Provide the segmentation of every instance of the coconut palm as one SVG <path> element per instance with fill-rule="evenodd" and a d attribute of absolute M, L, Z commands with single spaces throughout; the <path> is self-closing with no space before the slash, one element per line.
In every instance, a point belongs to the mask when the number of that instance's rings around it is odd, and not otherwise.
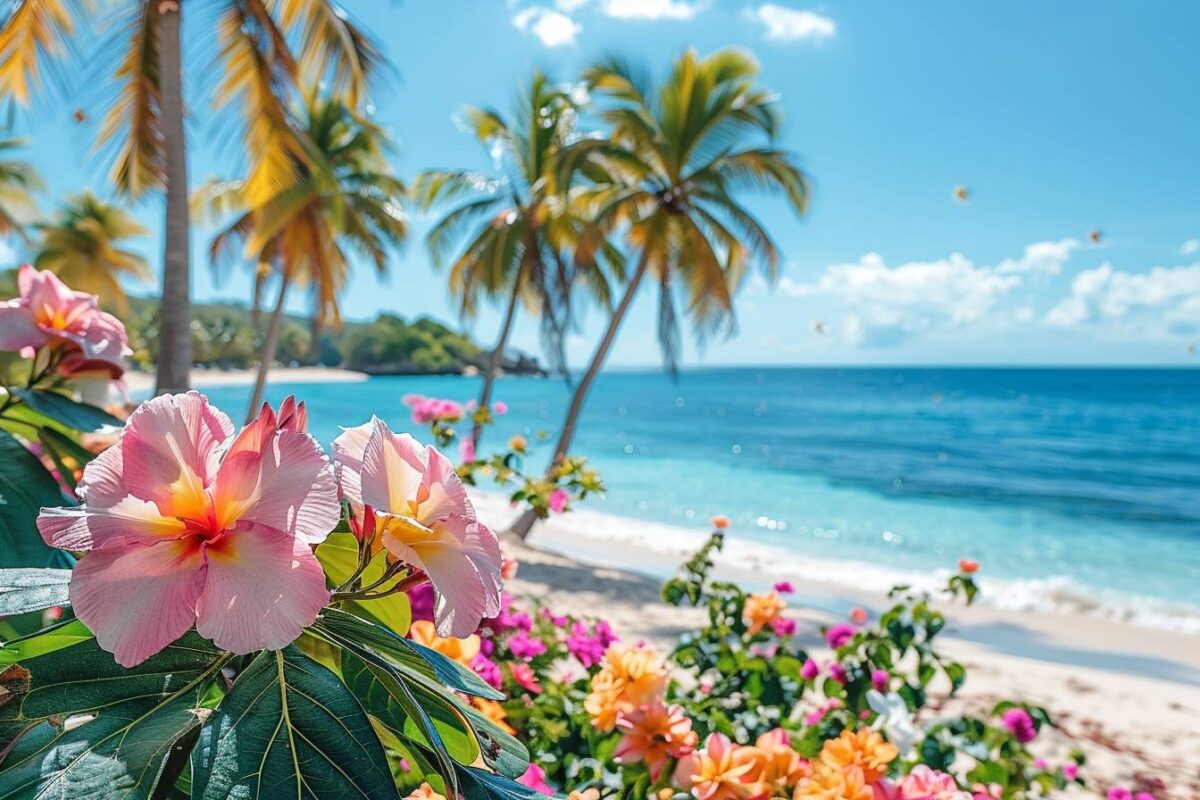
<path fill-rule="evenodd" d="M 197 193 L 196 205 L 218 215 L 232 214 L 234 219 L 216 234 L 210 246 L 210 257 L 216 268 L 242 258 L 255 266 L 256 299 L 264 282 L 272 279 L 279 284 L 277 298 L 267 325 L 249 416 L 254 417 L 262 397 L 269 369 L 274 359 L 286 300 L 292 287 L 306 288 L 311 292 L 315 325 L 340 322 L 338 299 L 351 269 L 348 249 L 369 260 L 382 275 L 388 268 L 388 251 L 407 239 L 408 223 L 401 209 L 407 189 L 391 172 L 385 153 L 386 133 L 378 126 L 353 112 L 346 104 L 310 92 L 297 125 L 306 150 L 304 161 L 296 166 L 297 180 L 264 202 L 254 203 L 248 180 L 212 183 Z"/>
<path fill-rule="evenodd" d="M 36 204 L 32 194 L 42 188 L 42 182 L 34 168 L 26 162 L 16 159 L 0 158 L 0 235 L 16 234 L 25 237 L 27 223 L 36 213 Z M 18 139 L 0 139 L 0 156 L 23 146 L 24 142 Z"/>
<path fill-rule="evenodd" d="M 95 48 L 97 58 L 114 58 L 117 92 L 100 128 L 99 144 L 114 154 L 112 178 L 121 193 L 133 199 L 153 190 L 165 191 L 165 228 L 157 378 L 158 392 L 186 389 L 191 359 L 188 198 L 181 50 L 181 13 L 184 6 L 212 16 L 196 18 L 194 33 L 214 36 L 218 64 L 213 101 L 217 109 L 240 106 L 250 170 L 246 192 L 261 203 L 290 182 L 306 155 L 286 122 L 286 108 L 302 79 L 324 78 L 333 91 L 355 107 L 364 95 L 366 83 L 381 59 L 375 44 L 330 0 L 217 0 L 204 4 L 174 0 L 119 0 L 99 4 L 65 0 L 24 0 L 12 3 L 0 26 L 0 95 L 26 107 L 52 65 L 97 38 L 91 32 L 92 22 L 117 23 L 115 38 Z M 210 52 L 202 58 L 203 69 L 211 69 Z"/>
<path fill-rule="evenodd" d="M 37 224 L 41 237 L 36 263 L 38 269 L 49 269 L 75 289 L 97 295 L 104 301 L 111 303 L 123 314 L 129 311 L 128 299 L 120 283 L 122 276 L 151 282 L 154 273 L 141 255 L 120 246 L 125 240 L 147 235 L 149 231 L 135 220 L 127 210 L 99 199 L 89 191 L 67 198 L 51 222 Z"/>
<path fill-rule="evenodd" d="M 622 233 L 635 266 L 588 366 L 575 390 L 553 454 L 552 467 L 566 457 L 590 388 L 604 364 L 627 313 L 643 284 L 651 281 L 659 290 L 658 338 L 666 364 L 674 371 L 680 342 L 676 293 L 682 292 L 685 311 L 701 341 L 723 330 L 729 336 L 735 329 L 734 296 L 749 267 L 759 266 L 770 281 L 775 279 L 779 255 L 770 233 L 736 196 L 744 188 L 779 191 L 799 215 L 805 211 L 809 192 L 806 179 L 792 154 L 771 145 L 781 123 L 775 95 L 757 86 L 758 66 L 747 53 L 729 48 L 701 58 L 691 49 L 677 59 L 668 78 L 656 92 L 634 68 L 614 58 L 585 70 L 586 83 L 605 101 L 601 117 L 612 127 L 607 139 L 582 139 L 569 147 L 560 160 L 560 186 L 571 186 L 572 176 L 582 176 L 591 184 L 575 190 L 575 203 L 588 208 L 599 225 Z M 514 524 L 514 531 L 525 536 L 536 518 L 528 513 Z"/>
<path fill-rule="evenodd" d="M 496 177 L 466 170 L 432 170 L 419 174 L 413 187 L 418 207 L 451 206 L 427 234 L 426 241 L 434 265 L 443 268 L 450 253 L 455 253 L 449 268 L 448 285 L 463 317 L 474 317 L 482 299 L 505 304 L 499 335 L 489 356 L 478 402 L 481 409 L 489 409 L 495 380 L 520 306 L 540 315 L 544 342 L 554 366 L 561 366 L 564 325 L 569 314 L 569 284 L 585 275 L 605 304 L 609 284 L 597 262 L 609 257 L 610 271 L 621 259 L 610 248 L 600 248 L 599 259 L 590 257 L 595 250 L 576 247 L 586 227 L 553 188 L 553 173 L 558 152 L 573 137 L 578 109 L 569 92 L 554 85 L 542 72 L 536 72 L 515 105 L 511 119 L 491 108 L 467 107 L 463 114 L 472 131 L 496 162 L 501 174 Z M 472 433 L 472 443 L 477 445 L 483 428 L 477 418 Z M 563 255 L 568 249 L 581 256 L 572 266 Z"/>

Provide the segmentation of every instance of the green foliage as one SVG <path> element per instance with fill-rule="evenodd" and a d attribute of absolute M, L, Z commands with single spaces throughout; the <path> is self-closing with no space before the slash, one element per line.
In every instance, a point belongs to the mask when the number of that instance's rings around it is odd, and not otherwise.
<path fill-rule="evenodd" d="M 43 543 L 34 524 L 41 507 L 59 505 L 62 500 L 62 493 L 57 483 L 40 461 L 10 433 L 0 429 L 0 501 L 0 556 L 0 567 L 40 567 L 48 565 L 53 551 Z"/>

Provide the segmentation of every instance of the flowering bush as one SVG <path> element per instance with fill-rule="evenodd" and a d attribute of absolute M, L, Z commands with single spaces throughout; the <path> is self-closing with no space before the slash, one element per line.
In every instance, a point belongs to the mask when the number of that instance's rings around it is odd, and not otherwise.
<path fill-rule="evenodd" d="M 487 713 L 528 745 L 535 765 L 519 781 L 543 793 L 569 792 L 572 798 L 668 798 L 704 800 L 837 800 L 977 800 L 1036 797 L 1078 782 L 1082 756 L 1053 768 L 1030 751 L 1042 727 L 1052 724 L 1044 709 L 1004 702 L 987 718 L 929 718 L 930 692 L 957 693 L 966 678 L 965 667 L 939 653 L 935 642 L 945 623 L 929 596 L 900 587 L 892 592 L 894 603 L 871 625 L 865 609 L 854 609 L 850 621 L 821 630 L 832 655 L 819 659 L 796 646 L 796 623 L 786 615 L 791 585 L 782 581 L 769 591 L 754 594 L 711 576 L 728 522 L 720 518 L 711 539 L 662 589 L 667 602 L 705 608 L 708 622 L 697 631 L 684 635 L 672 651 L 664 654 L 645 644 L 619 641 L 607 623 L 557 614 L 545 607 L 522 610 L 505 595 L 499 616 L 481 626 L 467 663 L 508 696 Z M 977 591 L 972 570 L 961 570 L 948 580 L 944 596 L 972 601 Z"/>
<path fill-rule="evenodd" d="M 496 418 L 507 413 L 507 405 L 502 401 L 495 401 L 489 408 L 477 406 L 473 401 L 463 405 L 451 400 L 407 394 L 402 401 L 411 408 L 414 423 L 429 426 L 432 437 L 442 447 L 448 447 L 459 440 L 460 462 L 456 470 L 467 485 L 475 486 L 489 477 L 495 485 L 511 487 L 510 500 L 514 505 L 525 504 L 541 518 L 566 512 L 574 502 L 581 501 L 590 494 L 604 492 L 604 486 L 597 472 L 588 467 L 586 457 L 565 456 L 547 474 L 526 472 L 529 443 L 526 437 L 518 434 L 509 439 L 505 448 L 487 457 L 480 457 L 471 437 L 460 438 L 456 425 L 469 414 L 472 421 L 485 427 L 494 423 Z"/>
<path fill-rule="evenodd" d="M 291 398 L 236 432 L 228 416 L 196 392 L 147 400 L 124 421 L 74 398 L 74 382 L 103 362 L 106 378 L 120 375 L 123 327 L 96 308 L 95 298 L 71 292 L 52 275 L 21 269 L 21 297 L 0 306 L 0 344 L 29 361 L 28 379 L 0 393 L 0 622 L 6 642 L 0 650 L 0 797 L 395 798 L 412 775 L 438 791 L 470 798 L 521 798 L 535 793 L 513 780 L 528 771 L 528 751 L 479 709 L 504 697 L 469 668 L 411 638 L 407 591 L 423 585 L 432 597 L 428 639 L 468 634 L 500 611 L 501 556 L 496 536 L 476 519 L 462 482 L 445 456 L 375 421 L 345 430 L 335 443 L 333 460 L 308 432 L 305 406 Z M 85 435 L 105 434 L 112 446 L 89 448 Z"/>

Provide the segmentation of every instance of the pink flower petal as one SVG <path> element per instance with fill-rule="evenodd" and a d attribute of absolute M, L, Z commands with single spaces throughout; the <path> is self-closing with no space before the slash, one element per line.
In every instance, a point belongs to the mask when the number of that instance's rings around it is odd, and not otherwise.
<path fill-rule="evenodd" d="M 153 503 L 128 496 L 119 502 L 107 508 L 86 507 L 66 508 L 43 508 L 37 519 L 37 527 L 45 542 L 50 546 L 75 551 L 87 551 L 111 543 L 148 545 L 184 536 L 188 532 L 183 522 L 175 518 L 162 516 Z"/>
<path fill-rule="evenodd" d="M 374 419 L 374 428 L 367 442 L 362 459 L 361 485 L 362 489 L 362 502 L 379 510 L 386 510 L 395 513 L 407 513 L 408 501 L 416 499 L 422 484 L 422 477 L 425 467 L 425 449 L 409 434 L 393 434 L 381 420 Z"/>
<path fill-rule="evenodd" d="M 117 662 L 126 667 L 135 666 L 161 650 L 184 634 L 194 624 L 196 603 L 204 584 L 205 566 L 202 550 L 192 539 L 149 545 L 111 543 L 92 552 L 75 565 L 69 590 L 71 602 L 77 616 L 95 634 L 100 647 L 114 654 Z"/>
<path fill-rule="evenodd" d="M 0 304 L 0 350 L 16 352 L 28 348 L 39 348 L 51 338 L 39 328 L 29 307 L 20 300 L 12 300 Z"/>
<path fill-rule="evenodd" d="M 341 510 L 332 466 L 318 442 L 308 434 L 292 430 L 272 431 L 258 449 L 241 449 L 226 456 L 217 473 L 213 488 L 214 505 L 229 523 L 249 523 L 290 534 L 309 544 L 321 543 L 337 524 Z"/>
<path fill-rule="evenodd" d="M 353 428 L 342 428 L 342 432 L 333 442 L 334 461 L 340 493 L 343 499 L 349 502 L 356 515 L 361 515 L 363 510 L 361 476 L 363 455 L 374 427 L 372 421 Z"/>
<path fill-rule="evenodd" d="M 243 655 L 261 649 L 279 650 L 297 639 L 305 627 L 312 624 L 330 597 L 322 567 L 309 547 L 302 541 L 282 533 L 264 530 L 234 532 L 208 546 L 208 572 L 204 588 L 197 605 L 199 633 L 224 649 Z"/>
<path fill-rule="evenodd" d="M 447 520 L 437 523 L 431 531 L 397 535 L 385 534 L 383 541 L 386 548 L 399 559 L 426 572 L 436 592 L 435 620 L 439 634 L 443 636 L 464 637 L 474 632 L 483 618 L 499 614 L 501 591 L 500 569 L 502 560 L 496 535 L 476 521 L 463 516 L 451 516 Z"/>
<path fill-rule="evenodd" d="M 142 404 L 129 418 L 120 445 L 123 449 L 123 482 L 128 492 L 141 499 L 156 502 L 164 514 L 190 517 L 208 503 L 203 490 L 215 474 L 221 456 L 220 447 L 233 433 L 232 423 L 224 413 L 209 405 L 207 398 L 195 392 L 160 396 Z"/>
<path fill-rule="evenodd" d="M 420 506 L 420 521 L 427 526 L 455 514 L 474 517 L 475 513 L 467 495 L 466 489 L 456 472 L 451 461 L 435 448 L 429 447 L 427 451 L 427 466 L 424 477 L 424 485 L 429 494 L 427 499 Z"/>

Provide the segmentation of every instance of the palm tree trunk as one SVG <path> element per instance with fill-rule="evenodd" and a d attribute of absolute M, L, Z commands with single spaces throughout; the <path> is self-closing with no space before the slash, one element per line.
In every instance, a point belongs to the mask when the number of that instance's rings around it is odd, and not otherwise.
<path fill-rule="evenodd" d="M 282 278 L 277 301 L 268 322 L 255 383 L 247 414 L 247 424 L 256 418 L 264 395 L 268 374 L 275 357 L 285 302 L 290 283 L 290 277 L 285 273 Z"/>
<path fill-rule="evenodd" d="M 495 347 L 490 355 L 486 372 L 478 403 L 479 409 L 489 409 L 495 379 L 500 367 L 506 346 L 511 333 L 519 298 L 522 275 L 518 274 L 515 278 L 501 330 Z M 482 433 L 482 426 L 477 420 L 473 427 L 471 438 L 473 446 L 477 447 Z"/>
<path fill-rule="evenodd" d="M 159 30 L 161 73 L 161 105 L 166 177 L 166 201 L 162 292 L 159 313 L 158 350 L 156 362 L 156 393 L 180 392 L 189 389 L 189 372 L 192 365 L 189 257 L 188 181 L 185 144 L 181 65 L 181 2 L 175 5 L 159 4 Z"/>
<path fill-rule="evenodd" d="M 648 252 L 643 252 L 640 262 L 623 296 L 611 317 L 605 332 L 599 343 L 586 372 L 576 388 L 559 436 L 551 463 L 551 468 L 566 457 L 573 440 L 581 413 L 588 393 L 605 362 L 621 325 L 648 269 L 649 261 Z M 528 510 L 514 522 L 509 531 L 524 540 L 537 520 L 535 512 Z"/>

